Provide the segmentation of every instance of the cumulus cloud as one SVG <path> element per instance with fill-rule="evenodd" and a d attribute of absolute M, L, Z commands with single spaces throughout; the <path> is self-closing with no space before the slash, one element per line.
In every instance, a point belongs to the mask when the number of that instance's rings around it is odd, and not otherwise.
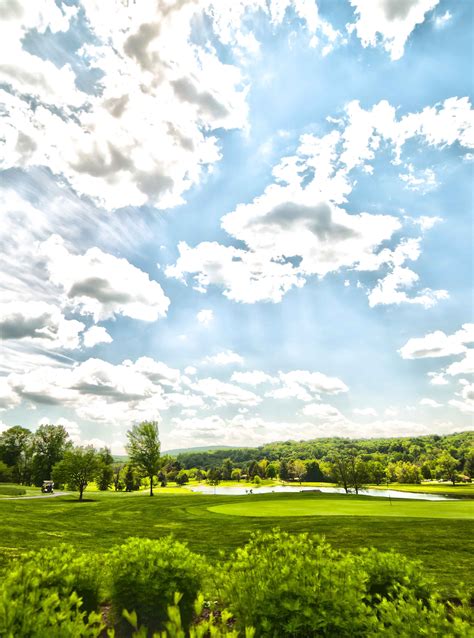
<path fill-rule="evenodd" d="M 247 123 L 247 86 L 238 64 L 242 56 L 253 55 L 260 45 L 246 23 L 250 13 L 265 15 L 275 28 L 282 24 L 287 10 L 293 7 L 311 34 L 318 34 L 326 48 L 333 49 L 341 35 L 319 16 L 316 4 L 310 6 L 297 0 L 264 2 L 253 0 L 230 4 L 221 0 L 135 3 L 116 2 L 113 11 L 104 12 L 103 4 L 95 0 L 85 0 L 80 4 L 86 43 L 74 53 L 80 65 L 56 64 L 23 48 L 23 39 L 32 32 L 40 35 L 67 31 L 78 8 L 39 0 L 33 3 L 10 0 L 3 12 L 1 37 L 9 58 L 0 63 L 0 78 L 8 90 L 2 91 L 4 106 L 3 167 L 45 166 L 67 181 L 78 193 L 86 195 L 108 209 L 152 203 L 161 209 L 182 204 L 184 192 L 200 181 L 220 158 L 219 131 L 244 128 Z M 95 73 L 98 78 L 94 83 L 89 73 L 89 86 L 81 80 L 79 66 Z M 221 45 L 233 45 L 235 61 L 220 55 Z M 194 38 L 195 23 L 206 23 L 207 34 L 202 28 L 203 41 Z"/>
<path fill-rule="evenodd" d="M 320 137 L 310 134 L 302 134 L 296 155 L 285 157 L 273 169 L 274 182 L 250 203 L 240 205 L 222 218 L 221 226 L 240 247 L 205 241 L 192 248 L 183 241 L 178 245 L 179 255 L 176 263 L 167 267 L 165 273 L 184 282 L 191 280 L 195 289 L 203 293 L 211 286 L 221 287 L 225 296 L 235 301 L 247 303 L 262 301 L 278 302 L 293 288 L 303 286 L 311 275 L 321 277 L 346 269 L 365 271 L 386 270 L 369 295 L 370 305 L 409 303 L 430 307 L 449 296 L 446 290 L 419 289 L 419 276 L 403 264 L 408 260 L 416 261 L 421 253 L 420 239 L 401 238 L 392 250 L 381 246 L 403 228 L 401 219 L 390 214 L 348 213 L 343 206 L 354 185 L 350 173 L 356 169 L 373 172 L 371 162 L 380 148 L 393 148 L 393 163 L 401 164 L 401 153 L 407 141 L 415 138 L 421 143 L 441 147 L 457 142 L 466 149 L 474 145 L 471 104 L 467 98 L 450 98 L 440 104 L 397 118 L 396 109 L 384 100 L 365 111 L 356 100 L 347 105 L 345 115 L 331 132 Z"/>
<path fill-rule="evenodd" d="M 166 315 L 169 304 L 169 300 L 158 283 L 150 279 L 148 274 L 129 263 L 126 259 L 113 256 L 96 247 L 89 249 L 84 255 L 75 255 L 69 251 L 63 239 L 56 234 L 41 245 L 41 249 L 51 281 L 64 291 L 68 303 L 83 315 L 90 314 L 97 321 L 111 318 L 118 314 L 145 321 L 154 321 Z"/>
<path fill-rule="evenodd" d="M 214 318 L 214 314 L 212 310 L 210 309 L 202 309 L 197 313 L 196 317 L 199 323 L 200 323 L 206 326 L 210 324 L 213 320 Z"/>
<path fill-rule="evenodd" d="M 243 357 L 237 353 L 236 353 L 231 350 L 226 350 L 218 353 L 214 355 L 208 356 L 204 359 L 204 363 L 219 366 L 234 365 L 232 364 L 242 365 L 244 361 Z"/>
<path fill-rule="evenodd" d="M 319 394 L 328 394 L 333 395 L 348 391 L 348 388 L 344 382 L 335 377 L 331 377 L 319 372 L 312 372 L 304 370 L 295 370 L 288 372 L 279 372 L 280 387 L 266 393 L 265 396 L 269 398 L 280 399 L 295 399 L 307 402 L 319 399 Z"/>
<path fill-rule="evenodd" d="M 428 398 L 423 398 L 419 401 L 420 405 L 434 408 L 438 408 L 443 407 L 443 404 L 438 402 L 435 400 Z"/>
<path fill-rule="evenodd" d="M 23 340 L 30 343 L 53 349 L 57 348 L 72 349 L 78 348 L 80 344 L 80 334 L 85 328 L 84 323 L 74 320 L 67 320 L 59 308 L 49 303 L 33 301 L 29 302 L 18 302 L 0 303 L 0 337 L 3 341 L 12 340 Z"/>
<path fill-rule="evenodd" d="M 222 407 L 230 405 L 256 406 L 263 400 L 253 392 L 243 389 L 234 384 L 228 383 L 212 378 L 203 378 L 191 384 L 191 389 L 213 400 L 216 405 Z"/>
<path fill-rule="evenodd" d="M 353 414 L 354 414 L 358 416 L 371 416 L 376 417 L 377 415 L 377 411 L 373 408 L 369 407 L 367 408 L 355 408 L 352 410 Z"/>
<path fill-rule="evenodd" d="M 231 381 L 247 385 L 256 386 L 265 383 L 278 383 L 278 379 L 269 375 L 262 371 L 256 370 L 251 371 L 247 371 L 243 372 L 237 371 L 233 373 L 231 377 Z"/>
<path fill-rule="evenodd" d="M 458 399 L 453 399 L 449 401 L 450 405 L 458 409 L 465 414 L 474 414 L 474 384 L 469 382 L 465 380 L 462 380 L 462 387 L 461 392 L 457 393 Z"/>
<path fill-rule="evenodd" d="M 405 359 L 427 358 L 438 358 L 461 354 L 467 351 L 467 345 L 474 343 L 474 324 L 467 323 L 462 326 L 462 328 L 451 335 L 447 335 L 442 331 L 438 330 L 428 334 L 420 338 L 411 338 L 399 351 L 400 355 Z"/>
<path fill-rule="evenodd" d="M 84 333 L 83 338 L 84 345 L 89 348 L 94 346 L 100 343 L 112 343 L 113 339 L 104 327 L 93 326 Z"/>
<path fill-rule="evenodd" d="M 311 403 L 304 406 L 302 410 L 302 414 L 309 417 L 313 417 L 317 419 L 324 420 L 335 420 L 344 419 L 344 417 L 338 409 L 333 406 L 328 404 L 316 403 Z"/>
<path fill-rule="evenodd" d="M 403 56 L 405 44 L 416 26 L 424 22 L 426 14 L 438 4 L 439 0 L 350 0 L 351 5 L 355 8 L 357 20 L 348 26 L 350 32 L 355 31 L 363 46 L 377 46 L 380 40 L 385 50 L 389 53 L 392 60 L 398 60 Z"/>

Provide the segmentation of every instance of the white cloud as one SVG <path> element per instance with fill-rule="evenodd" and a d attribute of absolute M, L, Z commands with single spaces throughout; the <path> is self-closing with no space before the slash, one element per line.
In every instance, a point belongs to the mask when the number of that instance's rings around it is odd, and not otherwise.
<path fill-rule="evenodd" d="M 474 349 L 466 351 L 463 359 L 459 361 L 453 363 L 447 367 L 445 373 L 451 376 L 474 374 Z"/>
<path fill-rule="evenodd" d="M 422 231 L 428 231 L 437 224 L 442 222 L 444 220 L 440 217 L 436 216 L 421 216 L 418 218 L 409 218 L 412 223 L 416 224 L 420 227 Z"/>
<path fill-rule="evenodd" d="M 200 323 L 206 326 L 210 324 L 213 320 L 214 318 L 214 314 L 212 310 L 210 309 L 202 309 L 197 313 L 196 317 L 199 323 Z"/>
<path fill-rule="evenodd" d="M 83 338 L 84 345 L 89 348 L 94 346 L 100 343 L 112 343 L 113 339 L 104 327 L 93 326 L 84 333 Z"/>
<path fill-rule="evenodd" d="M 436 358 L 462 354 L 467 351 L 467 344 L 474 343 L 474 324 L 465 323 L 459 331 L 451 335 L 447 335 L 443 332 L 439 330 L 428 334 L 420 338 L 411 338 L 399 351 L 400 355 L 405 359 L 427 358 L 428 357 Z"/>
<path fill-rule="evenodd" d="M 355 408 L 352 410 L 353 414 L 354 414 L 358 416 L 371 416 L 376 417 L 377 415 L 377 411 L 373 408 L 369 407 L 367 408 Z"/>
<path fill-rule="evenodd" d="M 443 404 L 429 398 L 424 398 L 419 401 L 420 405 L 434 408 L 438 408 L 443 407 Z"/>
<path fill-rule="evenodd" d="M 436 188 L 439 184 L 437 181 L 435 172 L 432 169 L 428 168 L 422 170 L 416 171 L 412 164 L 407 164 L 406 168 L 407 172 L 399 175 L 400 179 L 406 184 L 406 188 L 422 194 L 425 194 Z"/>
<path fill-rule="evenodd" d="M 11 92 L 5 95 L 3 167 L 46 166 L 55 174 L 67 180 L 78 193 L 87 195 L 108 209 L 151 203 L 163 209 L 182 204 L 184 192 L 202 180 L 221 157 L 217 131 L 246 128 L 247 124 L 247 86 L 238 64 L 259 52 L 259 43 L 247 22 L 250 15 L 266 16 L 275 27 L 282 24 L 287 9 L 293 8 L 312 35 L 317 32 L 326 48 L 336 47 L 341 35 L 320 17 L 316 6 L 297 0 L 274 0 L 270 6 L 261 0 L 154 2 L 143 3 L 115 2 L 112 11 L 106 11 L 99 0 L 82 0 L 81 18 L 92 35 L 74 55 L 82 68 L 94 70 L 100 79 L 87 89 L 79 90 L 76 83 L 77 66 L 64 65 L 60 67 L 23 49 L 23 39 L 31 32 L 66 31 L 78 8 L 43 1 L 18 4 L 12 0 L 10 9 L 4 11 L 2 44 L 9 57 L 0 66 L 0 79 L 6 81 Z M 223 44 L 232 47 L 235 62 L 221 59 L 219 52 Z M 195 38 L 196 27 L 205 23 L 200 39 Z"/>
<path fill-rule="evenodd" d="M 241 372 L 237 371 L 233 373 L 231 377 L 231 381 L 238 383 L 255 386 L 259 385 L 263 383 L 278 383 L 278 379 L 267 374 L 262 371 L 255 370 L 253 371 L 249 371 Z"/>
<path fill-rule="evenodd" d="M 387 275 L 378 281 L 376 285 L 368 294 L 369 306 L 374 307 L 378 305 L 388 305 L 404 303 L 420 305 L 426 308 L 431 308 L 440 300 L 449 298 L 449 293 L 445 290 L 432 290 L 428 288 L 423 289 L 411 297 L 406 293 L 404 289 L 412 289 L 415 284 L 419 281 L 419 276 L 408 267 L 395 266 Z"/>
<path fill-rule="evenodd" d="M 204 363 L 219 366 L 223 366 L 232 365 L 236 364 L 241 365 L 245 362 L 242 356 L 230 350 L 226 350 L 218 353 L 216 355 L 208 356 L 204 359 Z"/>
<path fill-rule="evenodd" d="M 445 373 L 429 372 L 427 377 L 430 377 L 430 383 L 433 385 L 448 385 L 449 383 L 444 374 Z"/>
<path fill-rule="evenodd" d="M 336 377 L 331 377 L 319 372 L 312 372 L 304 370 L 295 370 L 286 373 L 280 372 L 280 379 L 284 385 L 290 385 L 294 383 L 304 387 L 313 393 L 339 394 L 347 392 L 348 388 L 345 383 Z"/>
<path fill-rule="evenodd" d="M 347 27 L 350 32 L 355 30 L 363 46 L 377 46 L 380 38 L 384 48 L 389 53 L 392 60 L 398 60 L 403 56 L 405 44 L 416 26 L 424 22 L 426 13 L 430 11 L 438 4 L 439 0 L 350 0 L 351 5 L 356 9 L 357 21 Z"/>
<path fill-rule="evenodd" d="M 444 14 L 436 16 L 434 21 L 435 27 L 435 28 L 440 29 L 444 28 L 447 24 L 452 18 L 452 15 L 448 9 Z"/>
<path fill-rule="evenodd" d="M 223 382 L 217 379 L 211 378 L 204 378 L 197 381 L 191 385 L 191 389 L 208 397 L 214 401 L 217 406 L 223 407 L 229 405 L 242 405 L 255 406 L 259 404 L 262 399 L 254 393 L 243 389 L 236 385 Z"/>
<path fill-rule="evenodd" d="M 103 251 L 97 247 L 89 249 L 84 255 L 75 255 L 69 251 L 64 241 L 58 235 L 54 235 L 40 246 L 41 252 L 44 257 L 51 281 L 65 293 L 64 301 L 82 314 L 92 314 L 95 321 L 111 318 L 115 315 L 122 315 L 145 321 L 154 321 L 166 315 L 169 304 L 169 300 L 158 283 L 151 280 L 147 274 L 131 264 L 125 259 L 116 257 Z"/>
<path fill-rule="evenodd" d="M 314 417 L 318 419 L 325 420 L 339 420 L 345 418 L 337 408 L 328 404 L 314 403 L 306 404 L 301 411 L 302 414 L 309 417 Z"/>
<path fill-rule="evenodd" d="M 23 340 L 30 343 L 52 349 L 62 348 L 67 349 L 75 349 L 79 347 L 80 339 L 80 334 L 85 328 L 84 323 L 74 320 L 67 320 L 59 308 L 53 305 L 38 301 L 16 302 L 0 303 L 0 337 L 2 341 L 13 340 Z"/>
<path fill-rule="evenodd" d="M 211 286 L 221 287 L 225 296 L 235 301 L 249 303 L 261 301 L 279 302 L 291 288 L 303 286 L 309 277 L 316 275 L 320 278 L 347 268 L 365 271 L 388 270 L 368 296 L 370 305 L 409 303 L 430 307 L 449 296 L 445 290 L 419 289 L 419 276 L 403 265 L 406 260 L 416 260 L 421 253 L 420 239 L 401 238 L 393 249 L 379 247 L 402 228 L 402 221 L 393 215 L 346 212 L 343 206 L 354 185 L 351 174 L 354 169 L 373 169 L 367 162 L 375 158 L 375 153 L 389 145 L 393 150 L 393 163 L 401 163 L 401 153 L 407 141 L 417 137 L 418 142 L 440 147 L 457 142 L 466 149 L 474 145 L 471 104 L 467 98 L 451 98 L 417 113 L 410 113 L 397 119 L 395 108 L 384 100 L 365 111 L 356 100 L 347 105 L 345 116 L 330 133 L 319 137 L 309 134 L 302 135 L 295 155 L 283 158 L 273 170 L 275 181 L 249 204 L 241 204 L 222 218 L 222 228 L 235 240 L 244 244 L 244 248 L 204 241 L 193 248 L 181 241 L 177 263 L 166 267 L 165 274 L 185 282 L 189 277 L 197 291 L 204 292 Z M 408 295 L 405 289 L 413 289 L 413 294 Z"/>
<path fill-rule="evenodd" d="M 19 404 L 21 400 L 17 393 L 13 389 L 7 378 L 3 377 L 0 377 L 0 411 L 12 409 Z"/>
<path fill-rule="evenodd" d="M 458 409 L 463 413 L 468 414 L 474 414 L 474 384 L 466 381 L 462 386 L 461 392 L 456 394 L 461 398 L 459 399 L 454 399 L 449 401 L 449 404 Z"/>

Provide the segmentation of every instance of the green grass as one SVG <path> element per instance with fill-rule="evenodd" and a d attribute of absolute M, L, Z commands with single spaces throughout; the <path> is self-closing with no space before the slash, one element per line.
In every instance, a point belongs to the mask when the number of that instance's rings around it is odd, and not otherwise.
<path fill-rule="evenodd" d="M 277 500 L 259 499 L 252 502 L 239 500 L 229 504 L 208 507 L 210 512 L 243 517 L 283 517 L 306 516 L 345 516 L 386 517 L 474 519 L 474 504 L 470 501 L 421 501 L 367 497 L 354 498 L 354 496 L 334 495 L 308 495 L 304 494 L 297 499 L 294 495 Z"/>
<path fill-rule="evenodd" d="M 447 505 L 461 507 L 474 507 L 474 503 L 464 502 L 445 503 L 416 501 L 408 504 L 414 508 L 413 515 L 386 516 L 387 500 L 328 494 L 295 494 L 290 497 L 295 506 L 317 500 L 330 508 L 339 508 L 338 514 L 303 516 L 233 516 L 208 510 L 217 506 L 264 506 L 273 508 L 274 514 L 289 500 L 287 494 L 267 494 L 237 497 L 193 494 L 182 488 L 169 488 L 168 493 L 162 491 L 152 499 L 145 493 L 85 492 L 88 502 L 78 503 L 77 495 L 33 500 L 0 500 L 0 562 L 4 567 L 21 552 L 67 541 L 82 550 L 102 553 L 131 536 L 158 538 L 171 533 L 179 540 L 187 542 L 191 549 L 205 555 L 212 561 L 218 560 L 221 551 L 227 554 L 247 541 L 251 532 L 258 530 L 270 531 L 275 526 L 292 533 L 310 532 L 324 535 L 338 549 L 356 551 L 363 547 L 372 546 L 385 551 L 393 549 L 413 559 L 419 559 L 436 581 L 438 589 L 447 596 L 454 593 L 460 580 L 474 590 L 474 575 L 471 568 L 474 549 L 474 525 L 472 519 L 465 516 L 466 510 L 456 510 L 456 518 L 421 518 L 415 514 L 416 507 Z M 370 515 L 359 516 L 349 515 L 341 509 L 345 499 L 350 499 L 351 507 L 371 507 Z M 392 508 L 405 508 L 405 501 L 398 502 Z"/>
<path fill-rule="evenodd" d="M 425 482 L 421 484 L 403 484 L 393 483 L 389 484 L 388 489 L 398 491 L 446 495 L 450 497 L 474 498 L 474 484 L 471 483 L 454 485 L 446 483 L 437 483 Z M 373 489 L 387 490 L 387 485 L 370 485 L 369 487 Z"/>
<path fill-rule="evenodd" d="M 10 483 L 0 483 L 0 498 L 17 498 L 23 496 L 34 496 L 41 495 L 41 490 L 37 487 L 24 486 Z"/>

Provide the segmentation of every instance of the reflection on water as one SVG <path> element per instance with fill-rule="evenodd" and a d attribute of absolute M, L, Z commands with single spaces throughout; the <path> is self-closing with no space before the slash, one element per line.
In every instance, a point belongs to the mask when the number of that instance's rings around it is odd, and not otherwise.
<path fill-rule="evenodd" d="M 218 486 L 200 485 L 188 488 L 189 490 L 205 494 L 220 495 L 232 495 L 236 496 L 249 494 L 278 493 L 298 493 L 303 491 L 329 493 L 345 493 L 343 488 L 337 487 L 314 487 L 292 486 L 266 486 L 258 487 L 250 485 L 248 487 L 240 486 Z M 398 491 L 390 489 L 366 489 L 358 491 L 360 495 L 378 497 L 411 499 L 420 500 L 437 501 L 454 500 L 440 495 Z"/>

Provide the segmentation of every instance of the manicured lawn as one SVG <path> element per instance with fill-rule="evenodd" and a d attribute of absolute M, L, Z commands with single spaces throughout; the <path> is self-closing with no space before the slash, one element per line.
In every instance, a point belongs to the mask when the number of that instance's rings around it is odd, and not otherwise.
<path fill-rule="evenodd" d="M 303 498 L 293 495 L 276 501 L 258 498 L 252 502 L 247 499 L 223 505 L 211 506 L 208 511 L 223 514 L 247 517 L 328 516 L 369 516 L 423 518 L 453 518 L 458 519 L 467 518 L 474 519 L 474 502 L 468 501 L 415 501 L 411 500 L 368 497 L 359 497 L 340 495 L 332 495 L 328 498 L 321 495 L 303 495 Z"/>
<path fill-rule="evenodd" d="M 187 542 L 192 549 L 207 556 L 210 561 L 216 561 L 222 552 L 227 555 L 235 548 L 245 543 L 253 531 L 278 527 L 291 533 L 306 532 L 321 534 L 338 549 L 356 551 L 369 545 L 385 551 L 393 549 L 421 562 L 436 581 L 437 588 L 446 595 L 454 593 L 460 580 L 474 590 L 472 559 L 474 551 L 474 524 L 467 508 L 474 508 L 474 502 L 412 502 L 398 501 L 391 506 L 406 512 L 406 507 L 414 507 L 412 515 L 405 514 L 385 516 L 389 505 L 385 499 L 327 494 L 295 494 L 290 497 L 294 507 L 306 506 L 317 499 L 331 514 L 281 516 L 280 512 L 290 500 L 287 494 L 267 494 L 237 497 L 193 494 L 182 488 L 171 488 L 167 493 L 163 490 L 152 499 L 144 493 L 85 492 L 88 502 L 80 503 L 72 496 L 30 500 L 0 500 L 0 561 L 4 567 L 21 552 L 63 542 L 71 543 L 81 550 L 102 553 L 131 536 L 157 538 L 172 533 L 179 540 Z M 272 516 L 233 516 L 208 510 L 217 506 L 245 507 L 265 506 L 273 509 Z M 456 517 L 426 518 L 415 515 L 416 507 L 438 508 L 449 505 Z M 371 513 L 362 516 L 349 514 L 343 509 L 350 498 L 350 507 L 371 507 Z"/>
<path fill-rule="evenodd" d="M 403 484 L 393 483 L 389 484 L 388 489 L 398 491 L 437 494 L 444 495 L 451 497 L 474 498 L 474 483 L 457 484 L 454 486 L 449 483 L 437 483 L 425 482 L 421 484 Z M 385 490 L 387 489 L 387 485 L 371 485 L 369 488 Z"/>

